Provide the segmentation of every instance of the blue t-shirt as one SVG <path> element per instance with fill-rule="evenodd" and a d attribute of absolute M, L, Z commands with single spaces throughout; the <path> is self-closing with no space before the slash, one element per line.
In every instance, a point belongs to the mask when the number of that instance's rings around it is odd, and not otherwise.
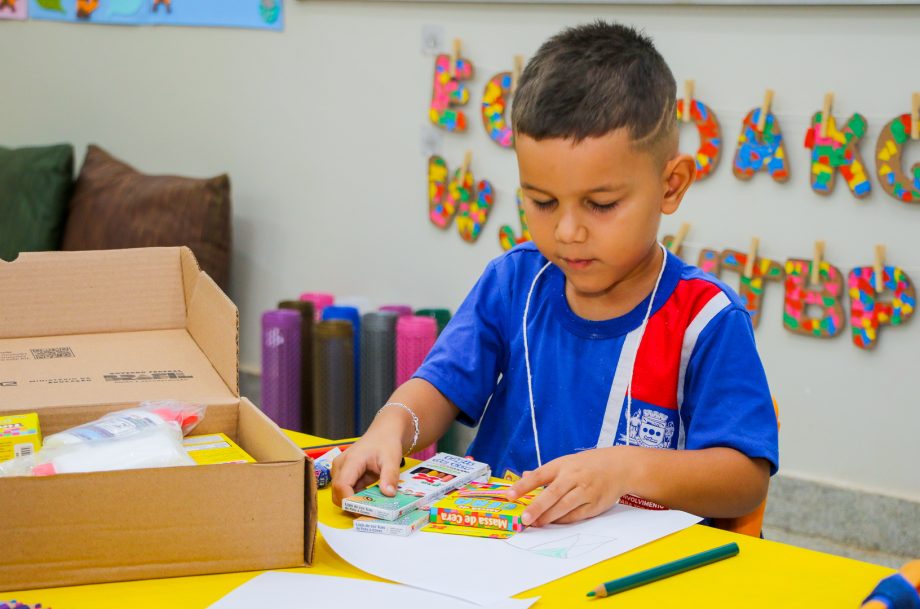
<path fill-rule="evenodd" d="M 534 285 L 526 326 L 537 432 L 542 463 L 582 450 L 625 443 L 649 447 L 699 449 L 718 446 L 734 448 L 750 457 L 768 459 L 773 474 L 778 468 L 777 421 L 765 374 L 756 350 L 750 317 L 737 295 L 713 277 L 669 254 L 642 340 L 638 339 L 651 294 L 626 315 L 603 321 L 587 321 L 570 310 L 565 294 L 565 277 L 560 269 L 551 263 Z M 524 243 L 492 261 L 442 333 L 415 376 L 431 383 L 460 410 L 459 421 L 481 427 L 467 453 L 490 464 L 497 477 L 536 468 L 538 464 L 527 381 L 522 320 L 528 293 L 538 272 L 548 262 L 532 243 Z"/>

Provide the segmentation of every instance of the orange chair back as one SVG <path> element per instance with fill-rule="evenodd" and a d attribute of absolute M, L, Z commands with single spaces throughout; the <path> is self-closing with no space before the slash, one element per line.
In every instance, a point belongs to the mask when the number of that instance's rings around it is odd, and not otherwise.
<path fill-rule="evenodd" d="M 758 537 L 762 537 L 762 528 L 766 504 L 766 498 L 752 513 L 736 518 L 721 518 L 713 519 L 713 526 L 725 530 L 737 533 Z M 773 404 L 777 419 L 777 428 L 779 429 L 778 405 L 774 397 Z"/>

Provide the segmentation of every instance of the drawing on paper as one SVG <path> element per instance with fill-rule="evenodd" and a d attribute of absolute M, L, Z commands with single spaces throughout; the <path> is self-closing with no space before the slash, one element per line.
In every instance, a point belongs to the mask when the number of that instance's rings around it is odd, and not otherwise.
<path fill-rule="evenodd" d="M 545 535 L 531 536 L 520 534 L 510 538 L 504 542 L 515 548 L 536 554 L 553 558 L 569 559 L 581 556 L 597 549 L 606 544 L 618 541 L 613 537 L 583 533 L 569 534 L 560 531 L 561 537 L 547 541 Z"/>

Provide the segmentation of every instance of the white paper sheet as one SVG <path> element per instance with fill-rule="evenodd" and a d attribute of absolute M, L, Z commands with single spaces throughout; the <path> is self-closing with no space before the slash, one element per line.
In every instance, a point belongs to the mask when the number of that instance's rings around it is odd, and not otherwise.
<path fill-rule="evenodd" d="M 699 517 L 675 510 L 653 511 L 617 505 L 605 514 L 577 523 L 528 529 L 506 540 L 467 537 L 419 531 L 408 537 L 364 534 L 350 529 L 336 529 L 320 524 L 323 537 L 338 555 L 360 569 L 386 579 L 464 599 L 480 605 L 489 605 L 688 527 L 700 521 Z M 462 573 L 462 577 L 433 578 L 432 573 L 442 570 Z"/>
<path fill-rule="evenodd" d="M 251 609 L 265 607 L 276 609 L 329 608 L 340 609 L 400 609 L 423 608 L 452 609 L 481 609 L 479 606 L 454 598 L 402 585 L 330 576 L 284 572 L 269 572 L 260 575 L 239 587 L 211 606 L 210 609 Z M 488 609 L 528 609 L 538 598 L 525 599 L 503 599 Z"/>

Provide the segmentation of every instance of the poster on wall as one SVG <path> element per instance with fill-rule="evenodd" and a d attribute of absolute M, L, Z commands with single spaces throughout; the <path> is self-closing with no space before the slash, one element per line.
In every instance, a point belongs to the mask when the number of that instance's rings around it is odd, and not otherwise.
<path fill-rule="evenodd" d="M 34 19 L 84 23 L 119 25 L 174 25 L 208 27 L 232 27 L 279 30 L 283 28 L 282 0 L 28 0 L 29 16 Z M 0 4 L 11 1 L 24 4 L 27 0 L 0 0 Z"/>
<path fill-rule="evenodd" d="M 27 0 L 0 0 L 0 19 L 11 20 L 23 20 L 27 18 Z"/>

